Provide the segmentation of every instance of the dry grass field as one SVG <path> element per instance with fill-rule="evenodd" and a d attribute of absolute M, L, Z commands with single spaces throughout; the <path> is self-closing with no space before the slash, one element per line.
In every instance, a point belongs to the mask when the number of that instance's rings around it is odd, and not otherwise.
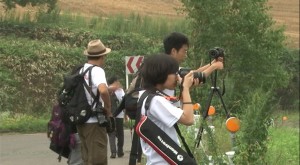
<path fill-rule="evenodd" d="M 179 15 L 176 9 L 182 6 L 181 2 L 178 0 L 91 0 L 87 1 L 77 0 L 59 0 L 59 5 L 62 11 L 69 11 L 82 14 L 88 16 L 106 15 L 121 14 L 127 15 L 131 13 L 137 13 L 141 15 L 156 16 L 164 16 L 172 18 L 181 17 L 183 15 Z M 281 0 L 269 0 L 268 4 L 272 7 L 271 13 L 274 19 L 278 25 L 286 25 L 286 35 L 288 38 L 288 45 L 294 48 L 299 48 L 299 0 L 289 0 L 285 1 Z"/>
<path fill-rule="evenodd" d="M 134 13 L 141 15 L 145 15 L 153 17 L 160 16 L 168 17 L 174 19 L 178 17 L 182 17 L 184 15 L 178 13 L 176 9 L 182 6 L 181 2 L 178 0 L 91 0 L 87 1 L 79 0 L 58 0 L 58 5 L 63 12 L 69 12 L 82 15 L 89 17 L 96 16 L 106 16 L 118 14 L 128 15 Z M 286 31 L 285 33 L 288 38 L 287 42 L 289 46 L 295 48 L 299 48 L 299 0 L 269 0 L 268 4 L 272 7 L 270 15 L 271 14 L 278 25 L 286 25 Z"/>

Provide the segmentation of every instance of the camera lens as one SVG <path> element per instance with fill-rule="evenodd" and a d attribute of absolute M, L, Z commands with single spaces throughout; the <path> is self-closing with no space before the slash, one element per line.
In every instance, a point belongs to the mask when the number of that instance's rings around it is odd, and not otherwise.
<path fill-rule="evenodd" d="M 199 82 L 205 83 L 205 79 L 206 81 L 204 73 L 200 72 L 195 72 L 193 73 L 194 79 L 199 79 Z M 181 68 L 178 73 L 182 79 L 183 78 L 184 78 L 186 74 L 188 74 L 191 70 L 192 69 L 182 68 Z"/>
<path fill-rule="evenodd" d="M 222 48 L 216 47 L 210 50 L 209 51 L 208 53 L 211 58 L 217 59 L 219 57 L 224 57 L 224 50 Z"/>
<path fill-rule="evenodd" d="M 209 55 L 213 58 L 218 58 L 219 56 L 219 51 L 217 49 L 213 49 L 209 51 Z"/>
<path fill-rule="evenodd" d="M 199 79 L 199 82 L 205 83 L 206 79 L 206 78 L 203 72 L 194 72 L 193 77 L 194 75 L 194 79 L 197 79 L 195 78 Z"/>

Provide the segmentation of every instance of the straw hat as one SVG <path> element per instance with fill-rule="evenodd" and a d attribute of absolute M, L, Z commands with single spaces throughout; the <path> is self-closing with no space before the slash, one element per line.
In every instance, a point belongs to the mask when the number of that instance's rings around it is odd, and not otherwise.
<path fill-rule="evenodd" d="M 91 57 L 96 57 L 105 55 L 111 52 L 111 49 L 104 46 L 104 45 L 99 39 L 97 40 L 93 40 L 89 42 L 87 48 L 84 52 L 84 55 Z"/>

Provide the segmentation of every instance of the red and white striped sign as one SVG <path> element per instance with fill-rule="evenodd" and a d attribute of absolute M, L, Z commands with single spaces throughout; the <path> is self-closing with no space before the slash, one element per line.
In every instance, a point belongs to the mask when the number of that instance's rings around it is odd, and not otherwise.
<path fill-rule="evenodd" d="M 136 73 L 138 69 L 142 63 L 142 62 L 144 58 L 144 56 L 126 56 L 125 58 L 126 70 L 126 74 L 132 74 Z"/>

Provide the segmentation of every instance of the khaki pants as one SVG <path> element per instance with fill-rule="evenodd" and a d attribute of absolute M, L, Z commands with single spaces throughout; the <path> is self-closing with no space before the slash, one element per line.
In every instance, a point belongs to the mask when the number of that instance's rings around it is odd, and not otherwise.
<path fill-rule="evenodd" d="M 78 125 L 77 128 L 81 142 L 81 152 L 84 165 L 107 165 L 108 162 L 107 157 L 107 136 L 106 129 L 105 127 L 101 127 L 96 123 L 86 123 L 82 125 Z"/>

